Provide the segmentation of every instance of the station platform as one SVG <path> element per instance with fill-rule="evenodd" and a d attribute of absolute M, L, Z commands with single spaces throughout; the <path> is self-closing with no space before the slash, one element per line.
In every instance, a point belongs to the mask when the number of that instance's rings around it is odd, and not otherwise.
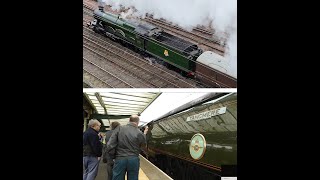
<path fill-rule="evenodd" d="M 171 178 L 161 170 L 145 158 L 144 157 L 140 155 L 140 161 L 139 178 L 137 179 L 142 180 L 174 180 Z M 100 161 L 98 173 L 96 180 L 106 180 L 107 173 L 106 168 L 106 163 L 104 163 L 101 161 Z M 127 177 L 125 177 L 125 180 L 127 180 Z"/>

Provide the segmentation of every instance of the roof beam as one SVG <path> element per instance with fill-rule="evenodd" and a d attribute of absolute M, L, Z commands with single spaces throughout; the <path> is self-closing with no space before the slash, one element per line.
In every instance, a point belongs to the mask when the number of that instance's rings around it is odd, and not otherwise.
<path fill-rule="evenodd" d="M 113 93 L 116 94 L 128 96 L 135 97 L 144 98 L 153 99 L 149 97 L 135 95 L 131 94 L 122 93 L 120 92 L 121 93 L 115 92 Z M 157 94 L 157 92 L 154 93 L 150 92 L 150 93 L 147 94 Z"/>
<path fill-rule="evenodd" d="M 103 98 L 107 98 L 119 100 L 123 100 L 133 102 L 137 102 L 146 103 L 151 99 L 153 98 L 144 98 L 140 97 L 140 99 L 145 99 L 145 101 L 141 100 L 134 100 L 130 99 L 120 98 L 108 96 L 102 96 Z M 130 98 L 130 96 L 131 95 L 126 95 L 129 96 Z M 132 97 L 133 97 L 135 96 L 131 96 Z"/>
<path fill-rule="evenodd" d="M 99 93 L 97 92 L 96 91 L 95 95 L 98 100 L 100 104 L 103 108 L 105 112 L 106 115 L 107 113 L 107 111 L 104 103 Z"/>
<path fill-rule="evenodd" d="M 132 115 L 115 115 L 99 114 L 91 114 L 90 117 L 90 119 L 121 119 L 128 118 Z"/>
<path fill-rule="evenodd" d="M 159 93 L 155 96 L 154 97 L 141 111 L 139 114 L 142 114 L 143 111 L 152 104 L 155 100 L 156 99 L 162 94 L 161 92 Z"/>
<path fill-rule="evenodd" d="M 87 94 L 85 93 L 83 93 L 85 98 L 86 98 L 86 100 L 91 106 L 94 111 L 98 112 L 95 106 L 91 101 Z"/>

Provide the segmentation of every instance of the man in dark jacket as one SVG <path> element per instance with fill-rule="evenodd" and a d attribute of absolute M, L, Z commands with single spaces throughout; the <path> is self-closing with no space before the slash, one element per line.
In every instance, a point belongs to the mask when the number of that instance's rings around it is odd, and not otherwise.
<path fill-rule="evenodd" d="M 137 115 L 131 115 L 130 119 L 128 124 L 124 126 L 118 126 L 114 131 L 107 145 L 107 150 L 109 153 L 114 149 L 116 149 L 116 156 L 113 169 L 113 176 L 112 180 L 121 180 L 125 179 L 125 174 L 127 171 L 127 180 L 138 180 L 139 169 L 140 165 L 139 153 L 141 152 L 141 146 L 146 145 L 146 136 L 148 128 L 145 129 L 143 134 L 138 128 L 139 118 Z"/>
<path fill-rule="evenodd" d="M 114 161 L 113 161 L 115 157 L 110 155 L 111 154 L 115 154 L 115 149 L 114 149 L 109 153 L 105 150 L 103 156 L 103 161 L 106 162 L 107 162 L 107 178 L 108 176 L 107 180 L 112 180 L 112 171 L 114 163 Z M 120 124 L 120 123 L 115 121 L 111 123 L 111 130 L 107 132 L 106 133 L 106 142 L 107 144 L 115 128 L 119 126 Z M 107 145 L 105 145 L 104 148 L 105 149 L 107 148 Z"/>
<path fill-rule="evenodd" d="M 101 155 L 102 155 L 102 145 L 99 139 L 98 133 L 100 129 L 101 125 L 101 123 L 97 120 L 94 119 L 89 121 L 88 126 L 89 128 L 84 132 L 83 137 L 83 161 L 84 169 L 83 180 L 94 180 L 97 175 L 98 171 L 98 167 Z"/>

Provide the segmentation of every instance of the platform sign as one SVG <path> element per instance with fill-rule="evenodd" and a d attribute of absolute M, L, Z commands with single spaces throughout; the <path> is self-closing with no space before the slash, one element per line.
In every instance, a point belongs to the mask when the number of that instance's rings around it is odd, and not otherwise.
<path fill-rule="evenodd" d="M 187 117 L 187 118 L 186 122 L 191 121 L 197 121 L 210 118 L 214 116 L 226 113 L 226 107 L 223 107 L 215 109 L 208 111 L 207 111 L 197 114 Z"/>

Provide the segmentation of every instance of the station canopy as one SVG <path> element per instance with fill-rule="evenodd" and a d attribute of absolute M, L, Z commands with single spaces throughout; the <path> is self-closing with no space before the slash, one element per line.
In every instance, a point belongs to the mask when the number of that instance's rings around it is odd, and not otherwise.
<path fill-rule="evenodd" d="M 110 129 L 109 126 L 114 121 L 118 121 L 122 126 L 128 123 L 130 115 L 137 114 L 141 114 L 158 96 L 162 93 L 158 92 L 135 92 L 131 93 L 125 92 L 84 92 L 84 95 L 93 108 L 95 112 L 92 114 L 92 118 L 98 119 L 102 121 L 104 126 L 106 126 L 106 130 Z"/>

